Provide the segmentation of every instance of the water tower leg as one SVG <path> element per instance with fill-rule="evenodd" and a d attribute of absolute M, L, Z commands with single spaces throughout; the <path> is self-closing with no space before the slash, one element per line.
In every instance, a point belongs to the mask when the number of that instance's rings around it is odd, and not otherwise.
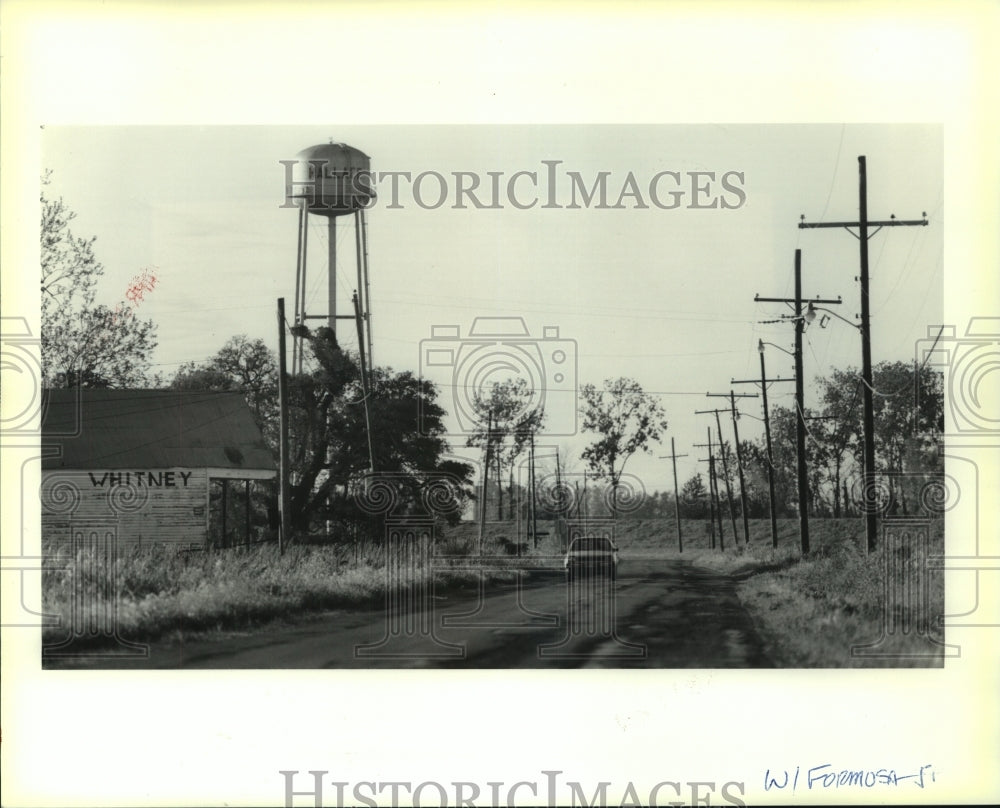
<path fill-rule="evenodd" d="M 373 372 L 373 365 L 371 355 L 370 304 L 368 297 L 369 293 L 367 277 L 367 252 L 364 242 L 364 211 L 360 209 L 355 211 L 354 217 L 355 231 L 358 306 L 360 313 L 359 334 L 359 341 L 364 344 L 359 346 L 359 351 L 367 352 L 367 383 L 370 391 L 372 386 Z"/>
<path fill-rule="evenodd" d="M 366 310 L 365 306 L 366 298 L 363 282 L 363 263 L 361 237 L 360 220 L 361 210 L 356 210 L 354 214 L 355 243 L 356 247 L 357 293 L 358 297 L 359 309 L 363 317 Z"/>
<path fill-rule="evenodd" d="M 328 220 L 328 318 L 329 328 L 336 334 L 336 218 L 331 216 Z"/>
<path fill-rule="evenodd" d="M 362 261 L 364 280 L 364 318 L 366 327 L 368 350 L 368 362 L 369 368 L 374 368 L 374 362 L 372 338 L 371 310 L 370 291 L 368 267 L 368 252 L 366 219 L 364 208 L 358 211 L 361 228 L 362 250 Z"/>
<path fill-rule="evenodd" d="M 303 252 L 302 248 L 303 240 L 304 221 L 306 216 L 306 210 L 305 203 L 299 203 L 299 217 L 297 239 L 296 271 L 295 284 L 294 311 L 294 324 L 298 325 L 300 321 L 299 301 L 300 297 L 303 265 Z M 299 338 L 293 335 L 293 343 L 292 366 L 293 372 L 297 371 L 297 361 L 299 345 Z"/>
<path fill-rule="evenodd" d="M 334 336 L 334 343 L 337 344 L 336 329 L 336 218 L 331 216 L 328 220 L 328 324 Z M 327 502 L 328 511 L 332 512 L 334 501 L 334 495 L 333 484 L 328 487 Z M 326 459 L 328 470 L 328 474 L 332 473 L 333 457 L 333 446 L 328 446 Z M 328 540 L 332 533 L 332 521 L 328 518 L 325 523 Z M 328 430 L 332 424 L 328 419 Z"/>
<path fill-rule="evenodd" d="M 308 229 L 308 210 L 303 205 L 301 227 L 301 276 L 300 293 L 296 303 L 296 323 L 305 325 L 306 319 L 305 305 L 307 284 Z M 298 336 L 294 339 L 298 347 L 297 355 L 298 361 L 298 368 L 293 363 L 293 372 L 302 373 L 304 345 L 302 336 Z"/>

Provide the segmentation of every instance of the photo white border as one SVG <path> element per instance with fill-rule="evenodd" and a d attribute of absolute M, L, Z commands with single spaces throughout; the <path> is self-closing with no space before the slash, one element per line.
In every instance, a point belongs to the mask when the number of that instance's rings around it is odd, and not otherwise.
<path fill-rule="evenodd" d="M 945 129 L 945 322 L 960 326 L 1000 299 L 998 233 L 997 6 L 988 3 L 860 4 L 725 3 L 466 5 L 444 3 L 226 4 L 7 1 L 0 7 L 3 315 L 26 316 L 37 334 L 38 316 L 36 260 L 40 126 L 57 124 L 606 123 L 943 122 Z M 956 630 L 947 639 L 962 644 L 962 657 L 940 670 L 459 672 L 41 672 L 37 631 L 8 629 L 1 644 L 4 805 L 282 805 L 282 769 L 322 769 L 338 780 L 542 781 L 542 769 L 563 770 L 560 779 L 649 786 L 661 780 L 746 781 L 746 803 L 782 800 L 761 787 L 764 769 L 817 763 L 934 766 L 940 788 L 821 794 L 813 802 L 986 802 L 1000 794 L 997 667 L 1000 629 Z M 5 498 L 2 517 L 5 556 L 17 517 Z M 994 514 L 985 509 L 981 536 L 1000 535 Z M 804 805 L 814 796 L 800 792 L 786 801 Z M 5 451 L 3 476 L 18 473 Z"/>

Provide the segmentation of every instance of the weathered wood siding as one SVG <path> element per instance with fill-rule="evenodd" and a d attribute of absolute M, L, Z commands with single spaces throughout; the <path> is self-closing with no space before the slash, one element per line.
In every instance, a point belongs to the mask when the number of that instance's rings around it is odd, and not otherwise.
<path fill-rule="evenodd" d="M 74 529 L 115 525 L 118 542 L 124 544 L 162 543 L 203 546 L 207 540 L 208 478 L 207 469 L 183 468 L 136 470 L 51 470 L 43 472 L 41 495 L 43 538 L 68 543 Z"/>

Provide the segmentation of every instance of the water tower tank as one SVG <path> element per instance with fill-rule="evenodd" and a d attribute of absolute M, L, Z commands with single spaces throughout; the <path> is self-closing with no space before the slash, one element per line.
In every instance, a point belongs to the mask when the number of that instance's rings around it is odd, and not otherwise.
<path fill-rule="evenodd" d="M 374 181 L 370 169 L 370 158 L 360 150 L 344 144 L 331 142 L 314 146 L 301 151 L 296 157 L 291 172 L 291 183 L 286 186 L 286 202 L 297 205 L 305 202 L 310 213 L 334 217 L 349 214 L 369 206 L 375 198 Z"/>

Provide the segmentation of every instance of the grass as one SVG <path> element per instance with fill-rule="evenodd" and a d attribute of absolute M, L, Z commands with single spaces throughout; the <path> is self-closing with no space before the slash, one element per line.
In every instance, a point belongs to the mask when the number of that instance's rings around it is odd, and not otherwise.
<path fill-rule="evenodd" d="M 379 555 L 370 551 L 355 559 L 353 552 L 335 545 L 290 546 L 282 556 L 273 545 L 259 545 L 251 549 L 185 553 L 162 547 L 122 548 L 111 566 L 93 550 L 80 550 L 74 555 L 51 547 L 43 574 L 43 604 L 46 612 L 60 615 L 60 625 L 45 627 L 42 640 L 47 644 L 62 642 L 73 625 L 80 644 L 98 644 L 111 642 L 103 633 L 83 631 L 80 626 L 106 626 L 113 618 L 120 637 L 135 641 L 152 640 L 169 634 L 243 628 L 314 612 L 343 607 L 381 606 L 388 586 L 386 567 Z M 446 564 L 413 564 L 400 566 L 399 581 L 405 589 L 432 579 L 436 588 L 462 588 L 477 583 L 482 572 L 448 569 Z M 470 545 L 452 540 L 446 548 L 451 555 L 469 554 Z M 494 579 L 513 576 L 499 568 L 485 572 Z M 498 555 L 496 567 L 504 567 L 504 557 Z"/>
<path fill-rule="evenodd" d="M 798 545 L 798 529 L 785 524 L 779 532 L 779 548 L 771 547 L 768 522 L 751 522 L 751 541 L 722 553 L 699 547 L 683 554 L 685 561 L 730 575 L 737 583 L 737 595 L 752 617 L 775 664 L 786 667 L 925 667 L 942 665 L 943 631 L 935 624 L 945 608 L 943 574 L 926 569 L 926 556 L 943 553 L 943 520 L 928 521 L 925 544 L 908 540 L 889 542 L 888 560 L 882 546 L 870 554 L 865 552 L 864 522 L 860 519 L 811 520 L 810 525 L 810 553 L 803 558 Z M 924 586 L 904 591 L 903 587 L 918 583 Z M 793 534 L 783 539 L 786 530 Z"/>
<path fill-rule="evenodd" d="M 864 553 L 864 524 L 861 519 L 811 520 L 811 554 L 801 557 L 797 520 L 779 520 L 778 548 L 772 548 L 768 520 L 750 520 L 750 544 L 734 542 L 730 523 L 724 523 L 726 550 L 712 549 L 706 520 L 683 522 L 684 553 L 678 553 L 676 528 L 672 519 L 620 520 L 614 529 L 624 564 L 631 558 L 663 558 L 708 568 L 731 576 L 776 665 L 788 667 L 941 666 L 941 655 L 929 656 L 944 638 L 934 619 L 944 611 L 943 575 L 926 571 L 924 550 L 910 541 L 891 543 L 888 567 L 883 552 Z M 145 642 L 170 634 L 239 629 L 328 609 L 382 605 L 387 587 L 386 568 L 378 546 L 355 553 L 353 548 L 334 545 L 292 546 L 281 556 L 271 544 L 247 550 L 183 553 L 161 548 L 123 548 L 111 569 L 92 553 L 81 551 L 75 558 L 53 549 L 43 575 L 44 610 L 61 615 L 63 625 L 44 628 L 44 643 L 57 643 L 67 636 L 67 626 L 94 624 L 112 612 L 121 638 Z M 465 523 L 445 532 L 432 569 L 426 564 L 411 565 L 401 574 L 401 585 L 409 588 L 432 578 L 436 587 L 456 589 L 473 586 L 483 573 L 493 579 L 513 578 L 504 568 L 519 566 L 518 551 L 552 562 L 561 552 L 554 523 L 539 523 L 539 532 L 547 533 L 536 547 L 518 543 L 518 537 L 503 525 L 488 526 L 484 550 L 492 556 L 488 571 L 448 569 L 452 557 L 460 562 L 478 547 L 478 527 Z M 926 553 L 943 552 L 943 523 L 930 521 Z M 925 581 L 927 589 L 903 602 L 892 585 Z M 851 648 L 881 640 L 875 650 L 883 656 L 858 656 Z M 94 644 L 108 639 L 99 634 L 82 638 Z"/>

